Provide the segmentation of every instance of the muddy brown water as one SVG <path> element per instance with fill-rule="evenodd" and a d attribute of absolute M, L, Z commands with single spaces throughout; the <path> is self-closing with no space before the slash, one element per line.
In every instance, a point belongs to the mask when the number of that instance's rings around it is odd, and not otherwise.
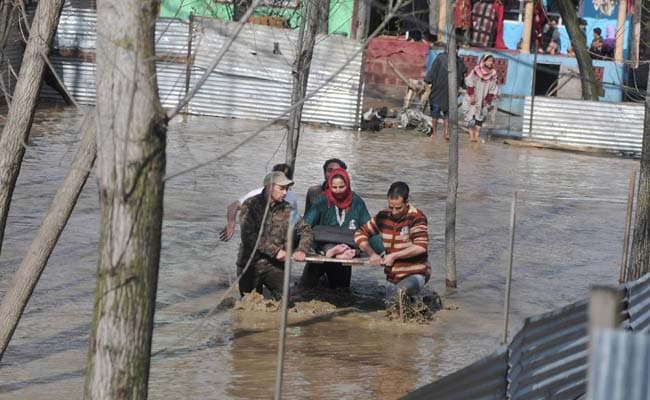
<path fill-rule="evenodd" d="M 364 197 L 372 214 L 383 208 L 388 184 L 397 179 L 410 183 L 414 203 L 428 215 L 433 276 L 427 290 L 442 294 L 446 306 L 427 326 L 386 321 L 380 306 L 384 279 L 381 269 L 368 267 L 354 268 L 351 293 L 336 294 L 327 307 L 317 301 L 289 313 L 284 398 L 321 398 L 325 399 L 396 398 L 491 353 L 500 344 L 511 194 L 518 189 L 519 197 L 512 291 L 511 333 L 528 316 L 548 311 L 586 297 L 590 284 L 615 284 L 618 274 L 629 172 L 639 164 L 631 160 L 510 147 L 497 140 L 471 145 L 464 134 L 461 139 L 457 237 L 458 291 L 444 291 L 444 227 L 448 146 L 412 131 L 386 130 L 375 134 L 306 126 L 298 155 L 295 190 L 302 206 L 307 187 L 322 180 L 321 164 L 328 157 L 339 157 L 348 163 L 353 189 Z M 276 125 L 228 157 L 166 183 L 165 214 L 154 342 L 149 398 L 270 399 L 274 391 L 279 313 L 260 311 L 234 311 L 229 305 L 213 309 L 235 276 L 234 264 L 239 234 L 228 243 L 218 242 L 218 233 L 224 223 L 226 204 L 259 185 L 266 170 L 284 158 L 283 128 Z M 81 397 L 94 292 L 99 216 L 95 177 L 90 179 L 28 306 L 0 367 L 0 399 L 57 399 Z M 82 113 L 70 109 L 46 108 L 39 110 L 14 196 L 0 260 L 0 291 L 3 295 L 76 151 Z M 171 122 L 168 138 L 168 174 L 214 158 L 236 144 L 263 123 L 199 117 Z M 293 281 L 299 278 L 301 266 L 294 266 Z"/>

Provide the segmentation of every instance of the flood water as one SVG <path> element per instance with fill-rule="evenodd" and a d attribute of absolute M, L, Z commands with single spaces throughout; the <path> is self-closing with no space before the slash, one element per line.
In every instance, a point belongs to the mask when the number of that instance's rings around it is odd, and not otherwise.
<path fill-rule="evenodd" d="M 326 158 L 339 157 L 348 163 L 353 189 L 364 197 L 372 214 L 384 207 L 386 190 L 392 181 L 404 180 L 411 186 L 413 202 L 428 215 L 433 276 L 427 290 L 439 292 L 447 306 L 427 326 L 386 321 L 380 306 L 384 276 L 381 268 L 354 268 L 352 290 L 334 310 L 323 313 L 290 313 L 283 392 L 285 398 L 359 399 L 364 398 L 394 399 L 491 353 L 498 345 L 502 334 L 505 275 L 508 260 L 509 218 L 513 190 L 519 191 L 511 308 L 511 333 L 523 319 L 585 298 L 591 284 L 614 284 L 618 276 L 629 173 L 637 161 L 508 146 L 495 139 L 483 144 L 470 144 L 465 134 L 461 136 L 457 231 L 458 290 L 452 293 L 444 290 L 444 226 L 447 185 L 447 145 L 412 131 L 388 130 L 376 133 L 308 127 L 301 140 L 295 178 L 301 208 L 307 188 L 323 180 L 321 165 Z M 234 278 L 239 233 L 229 242 L 218 241 L 228 203 L 261 184 L 265 171 L 284 158 L 283 128 L 277 125 L 223 159 L 168 181 L 165 190 L 165 213 L 156 318 L 150 386 L 150 398 L 244 399 L 273 398 L 279 313 L 234 311 L 229 306 L 214 307 Z M 81 397 L 94 294 L 99 215 L 95 176 L 88 182 L 28 306 L 0 367 L 0 399 L 57 399 Z M 4 294 L 75 154 L 81 115 L 78 111 L 60 108 L 39 110 L 13 199 L 0 260 L 0 294 Z M 216 157 L 238 143 L 262 123 L 199 117 L 172 121 L 168 136 L 168 175 Z M 300 265 L 294 267 L 293 280 L 300 278 Z"/>

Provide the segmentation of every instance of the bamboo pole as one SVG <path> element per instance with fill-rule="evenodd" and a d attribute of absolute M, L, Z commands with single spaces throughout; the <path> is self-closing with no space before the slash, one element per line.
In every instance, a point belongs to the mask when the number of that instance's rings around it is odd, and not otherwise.
<path fill-rule="evenodd" d="M 440 8 L 438 24 L 438 42 L 447 43 L 446 32 L 447 32 L 446 28 L 447 22 L 447 3 L 451 0 L 440 0 Z M 452 19 L 453 22 L 453 16 Z"/>
<path fill-rule="evenodd" d="M 509 312 L 510 304 L 511 282 L 514 250 L 515 227 L 516 219 L 516 213 L 517 191 L 513 192 L 510 219 L 510 231 L 509 254 L 509 261 L 507 273 L 505 301 L 504 306 L 504 329 L 503 333 L 502 344 L 506 344 L 508 337 Z"/>
<path fill-rule="evenodd" d="M 625 25 L 627 6 L 627 0 L 619 0 L 619 5 L 617 22 L 616 37 L 616 44 L 614 57 L 616 63 L 623 63 L 623 52 L 625 32 Z"/>
<path fill-rule="evenodd" d="M 522 42 L 521 53 L 529 54 L 531 50 L 531 42 L 533 22 L 534 7 L 533 0 L 527 0 L 525 4 L 524 19 L 524 28 Z"/>
<path fill-rule="evenodd" d="M 279 336 L 278 355 L 277 357 L 278 361 L 276 369 L 275 394 L 274 400 L 280 400 L 282 393 L 283 378 L 285 351 L 288 304 L 290 279 L 291 271 L 293 250 L 292 246 L 293 242 L 293 228 L 291 219 L 289 218 L 286 243 L 286 255 L 284 273 L 283 291 L 281 303 L 281 320 Z"/>
<path fill-rule="evenodd" d="M 455 245 L 456 227 L 457 191 L 458 187 L 458 144 L 459 140 L 458 129 L 458 107 L 457 102 L 458 98 L 457 75 L 456 36 L 455 34 L 452 7 L 451 1 L 446 1 L 447 28 L 446 33 L 447 37 L 448 69 L 448 82 L 449 108 L 450 134 L 448 158 L 448 187 L 446 205 L 445 240 L 446 288 L 457 288 L 456 259 Z"/>
<path fill-rule="evenodd" d="M 636 169 L 631 172 L 630 177 L 628 195 L 625 224 L 623 246 L 619 277 L 619 283 L 623 283 L 627 281 L 629 276 L 629 271 L 627 270 L 629 250 L 629 240 L 630 234 L 632 213 L 634 200 L 636 177 Z"/>

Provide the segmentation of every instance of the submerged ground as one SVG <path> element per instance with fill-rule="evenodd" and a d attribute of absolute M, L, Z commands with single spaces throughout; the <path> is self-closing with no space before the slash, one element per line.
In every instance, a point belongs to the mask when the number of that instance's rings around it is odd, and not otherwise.
<path fill-rule="evenodd" d="M 639 165 L 636 161 L 507 146 L 495 138 L 482 144 L 469 144 L 466 134 L 461 137 L 457 235 L 458 291 L 448 293 L 444 288 L 444 223 L 447 186 L 447 145 L 413 131 L 387 130 L 376 133 L 306 127 L 300 146 L 294 188 L 303 206 L 306 188 L 322 180 L 322 161 L 333 156 L 347 161 L 354 190 L 363 196 L 372 214 L 384 207 L 386 190 L 392 181 L 403 180 L 411 184 L 413 202 L 428 215 L 433 276 L 427 290 L 441 294 L 445 305 L 426 326 L 385 320 L 381 302 L 384 278 L 381 268 L 355 267 L 351 292 L 299 304 L 289 313 L 284 398 L 321 398 L 326 399 L 395 398 L 490 353 L 499 345 L 502 329 L 509 215 L 513 190 L 519 191 L 511 309 L 511 333 L 524 318 L 582 299 L 592 284 L 612 284 L 617 282 L 629 172 Z M 284 161 L 283 127 L 274 126 L 230 156 L 167 182 L 161 264 L 149 398 L 249 399 L 273 397 L 279 313 L 266 310 L 232 310 L 233 298 L 214 308 L 235 277 L 234 262 L 240 235 L 225 243 L 218 241 L 218 233 L 224 224 L 227 204 L 258 185 L 272 164 Z M 0 397 L 4 399 L 80 398 L 94 292 L 99 217 L 95 178 L 90 178 L 73 215 L 47 267 L 0 366 Z M 0 294 L 4 293 L 75 153 L 81 114 L 75 110 L 50 108 L 39 110 L 16 190 L 0 259 Z M 168 138 L 168 174 L 214 158 L 241 141 L 262 123 L 200 117 L 171 123 Z M 295 266 L 293 277 L 297 281 L 301 267 Z"/>

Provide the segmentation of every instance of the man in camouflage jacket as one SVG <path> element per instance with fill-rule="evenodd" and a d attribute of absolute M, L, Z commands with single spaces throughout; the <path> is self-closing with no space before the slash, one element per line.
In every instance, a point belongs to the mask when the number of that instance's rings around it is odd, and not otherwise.
<path fill-rule="evenodd" d="M 271 172 L 264 179 L 264 190 L 260 194 L 246 200 L 242 205 L 240 213 L 241 241 L 237 261 L 237 275 L 245 274 L 241 277 L 239 284 L 240 294 L 243 295 L 254 290 L 261 294 L 265 286 L 275 299 L 280 299 L 283 287 L 284 263 L 286 256 L 285 244 L 287 236 L 288 223 L 291 217 L 291 205 L 284 200 L 289 188 L 293 183 L 281 172 Z M 301 218 L 293 227 L 300 239 L 299 244 L 292 257 L 296 261 L 303 261 L 313 241 L 313 236 L 310 226 L 305 224 Z M 246 271 L 244 271 L 256 244 L 268 198 L 270 202 L 268 213 L 261 235 L 258 246 Z"/>

